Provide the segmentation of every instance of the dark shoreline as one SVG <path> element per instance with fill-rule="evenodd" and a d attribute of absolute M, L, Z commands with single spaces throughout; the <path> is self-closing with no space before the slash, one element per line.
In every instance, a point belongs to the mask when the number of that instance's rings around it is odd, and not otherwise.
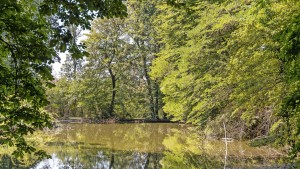
<path fill-rule="evenodd" d="M 178 121 L 173 121 L 166 119 L 159 119 L 155 120 L 151 119 L 144 119 L 140 118 L 132 119 L 100 119 L 82 118 L 71 118 L 69 119 L 57 119 L 57 121 L 55 122 L 62 123 L 83 123 L 100 124 L 106 124 L 123 123 L 175 123 L 184 124 L 184 122 Z"/>

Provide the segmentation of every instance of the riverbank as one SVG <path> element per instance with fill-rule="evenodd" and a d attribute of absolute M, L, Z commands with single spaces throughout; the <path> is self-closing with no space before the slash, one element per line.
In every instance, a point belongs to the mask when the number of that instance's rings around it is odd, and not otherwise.
<path fill-rule="evenodd" d="M 62 119 L 57 119 L 57 122 L 60 123 L 89 123 L 102 124 L 106 124 L 123 123 L 178 123 L 183 124 L 183 122 L 179 121 L 172 121 L 168 119 L 147 119 L 143 118 L 125 119 L 100 119 L 86 118 L 74 117 L 70 117 L 66 119 L 60 118 Z"/>

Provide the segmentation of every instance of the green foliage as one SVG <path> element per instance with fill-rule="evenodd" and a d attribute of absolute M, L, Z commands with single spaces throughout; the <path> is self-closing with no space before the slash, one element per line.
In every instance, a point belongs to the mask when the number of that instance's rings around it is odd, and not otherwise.
<path fill-rule="evenodd" d="M 172 9 L 172 7 L 162 6 L 162 8 L 167 14 L 162 14 L 169 21 L 165 22 L 159 19 L 165 19 L 158 15 L 158 29 L 162 31 L 161 33 L 165 48 L 159 54 L 159 58 L 155 60 L 152 70 L 152 76 L 158 78 L 162 78 L 161 87 L 164 94 L 165 104 L 164 110 L 174 116 L 176 120 L 183 120 L 203 125 L 207 123 L 211 117 L 213 118 L 219 111 L 228 94 L 227 92 L 221 90 L 226 90 L 226 83 L 222 77 L 224 76 L 226 63 L 228 59 L 228 53 L 220 51 L 226 44 L 226 39 L 229 38 L 229 33 L 235 29 L 236 22 L 232 19 L 226 13 L 218 18 L 219 14 L 223 7 L 219 7 L 213 4 L 210 7 L 208 2 L 202 2 L 193 7 L 193 13 L 184 9 Z"/>
<path fill-rule="evenodd" d="M 1 12 L 0 19 L 1 20 L 0 41 L 1 50 L 0 57 L 1 68 L 0 71 L 1 80 L 0 85 L 0 93 L 1 144 L 6 144 L 17 147 L 14 155 L 18 157 L 22 157 L 24 152 L 29 153 L 36 149 L 26 143 L 23 137 L 28 134 L 33 133 L 34 130 L 50 126 L 51 116 L 41 109 L 48 103 L 45 96 L 45 88 L 42 81 L 47 81 L 52 79 L 51 73 L 51 69 L 48 64 L 53 62 L 52 57 L 54 50 L 50 48 L 47 43 L 49 31 L 43 29 L 49 26 L 43 16 L 32 17 L 38 12 L 24 2 L 17 2 L 11 1 L 2 3 L 0 7 Z"/>
<path fill-rule="evenodd" d="M 297 153 L 299 122 L 299 67 L 300 63 L 299 56 L 299 2 L 293 1 L 203 1 L 199 2 L 187 1 L 181 5 L 174 1 L 168 2 L 174 6 L 162 4 L 158 7 L 158 14 L 154 18 L 154 23 L 163 47 L 158 53 L 151 70 L 151 77 L 160 79 L 160 86 L 164 96 L 164 111 L 175 120 L 182 120 L 203 126 L 212 133 L 219 134 L 223 122 L 227 122 L 233 137 L 245 137 L 252 138 L 272 134 L 276 137 L 281 134 L 284 144 L 292 145 Z"/>
<path fill-rule="evenodd" d="M 130 93 L 126 93 L 134 88 L 135 73 L 139 72 L 133 65 L 131 68 L 131 63 L 134 63 L 135 56 L 130 54 L 132 47 L 131 43 L 128 43 L 124 36 L 126 27 L 124 20 L 118 19 L 97 19 L 92 24 L 92 29 L 86 41 L 87 46 L 87 50 L 91 55 L 87 58 L 86 73 L 86 77 L 93 81 L 96 81 L 97 88 L 101 88 L 105 90 L 99 93 L 100 97 L 102 95 L 101 101 L 99 107 L 100 112 L 97 110 L 101 115 L 99 115 L 105 118 L 118 114 L 117 117 L 125 117 L 127 111 L 123 102 L 128 98 Z"/>
<path fill-rule="evenodd" d="M 156 119 L 158 115 L 165 116 L 164 111 L 171 119 L 197 124 L 216 136 L 223 136 L 223 123 L 226 123 L 230 137 L 254 139 L 258 137 L 271 135 L 272 141 L 290 145 L 295 155 L 299 150 L 299 135 L 300 65 L 299 42 L 300 26 L 299 2 L 295 0 L 288 1 L 274 0 L 262 1 L 244 0 L 230 1 L 216 0 L 196 1 L 192 0 L 182 1 L 154 1 L 127 2 L 129 18 L 117 19 L 94 20 L 91 31 L 86 42 L 89 54 L 79 76 L 75 78 L 70 78 L 77 62 L 69 59 L 69 67 L 65 66 L 67 80 L 63 78 L 56 83 L 68 92 L 62 95 L 64 101 L 53 99 L 52 107 L 56 108 L 56 112 L 71 112 L 75 115 L 78 110 L 87 116 L 106 118 L 113 117 L 125 118 L 138 117 L 149 117 Z M 49 96 L 54 96 L 60 92 L 59 88 L 49 92 Z M 66 19 L 66 24 L 78 25 L 79 21 L 72 23 Z M 63 50 L 71 45 L 60 46 Z M 0 67 L 4 70 L 9 67 Z M 58 116 L 66 116 L 64 113 Z"/>
<path fill-rule="evenodd" d="M 82 1 L 56 1 L 48 0 L 42 1 L 20 0 L 5 0 L 0 2 L 0 88 L 0 140 L 1 144 L 18 147 L 13 154 L 17 157 L 23 157 L 25 153 L 29 153 L 36 152 L 37 155 L 43 155 L 42 151 L 36 151 L 35 148 L 27 143 L 23 136 L 33 133 L 36 130 L 51 126 L 51 116 L 43 109 L 48 103 L 45 93 L 46 88 L 53 86 L 50 82 L 53 78 L 51 74 L 51 69 L 50 64 L 55 62 L 53 61 L 58 58 L 56 52 L 68 49 L 74 54 L 80 52 L 79 47 L 71 43 L 73 36 L 63 27 L 74 24 L 85 28 L 89 26 L 89 20 L 95 14 L 103 16 L 125 16 L 125 7 L 121 1 L 97 1 L 90 1 L 86 3 Z M 78 50 L 73 49 L 78 47 Z M 60 20 L 61 24 L 57 21 Z"/>
<path fill-rule="evenodd" d="M 295 158 L 300 150 L 299 134 L 300 132 L 299 118 L 300 106 L 300 38 L 300 20 L 299 18 L 300 14 L 298 9 L 300 3 L 292 1 L 284 5 L 288 8 L 287 13 L 282 14 L 283 22 L 281 19 L 282 29 L 275 36 L 279 43 L 279 50 L 280 52 L 278 57 L 282 63 L 281 72 L 285 83 L 286 91 L 285 96 L 282 102 L 281 108 L 277 115 L 283 118 L 284 124 L 282 127 L 285 134 L 281 138 L 287 142 L 288 144 L 292 146 L 291 153 Z"/>
<path fill-rule="evenodd" d="M 77 116 L 95 118 L 151 118 L 155 119 L 159 118 L 159 114 L 164 117 L 161 111 L 161 94 L 156 80 L 150 79 L 149 72 L 149 68 L 155 56 L 155 52 L 159 50 L 159 45 L 154 37 L 154 29 L 149 20 L 155 12 L 155 6 L 154 2 L 137 2 L 131 1 L 126 4 L 128 7 L 129 17 L 125 19 L 114 18 L 100 19 L 95 19 L 92 23 L 92 28 L 84 42 L 89 56 L 83 60 L 73 59 L 68 56 L 62 70 L 62 78 L 57 81 L 57 87 L 47 91 L 51 104 L 47 109 L 58 117 Z M 60 98 L 56 97 L 59 94 Z"/>

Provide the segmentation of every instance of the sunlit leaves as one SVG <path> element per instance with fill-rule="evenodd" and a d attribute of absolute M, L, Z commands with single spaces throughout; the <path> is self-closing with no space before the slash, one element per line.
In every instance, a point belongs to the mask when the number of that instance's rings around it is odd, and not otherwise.
<path fill-rule="evenodd" d="M 255 137 L 261 134 L 268 135 L 270 127 L 279 119 L 274 115 L 284 108 L 280 115 L 286 119 L 294 133 L 297 118 L 299 89 L 299 36 L 299 4 L 294 1 L 285 2 L 281 1 L 224 1 L 203 1 L 189 6 L 181 7 L 172 7 L 160 4 L 161 13 L 156 17 L 154 22 L 164 47 L 158 54 L 158 58 L 154 62 L 151 73 L 153 77 L 161 79 L 160 87 L 165 96 L 164 100 L 165 104 L 164 109 L 172 117 L 177 120 L 184 120 L 204 126 L 209 123 L 216 124 L 224 121 L 241 128 L 245 127 L 246 137 Z M 186 16 L 187 8 L 195 10 Z M 295 116 L 293 122 L 288 120 Z M 232 121 L 240 118 L 239 122 Z"/>

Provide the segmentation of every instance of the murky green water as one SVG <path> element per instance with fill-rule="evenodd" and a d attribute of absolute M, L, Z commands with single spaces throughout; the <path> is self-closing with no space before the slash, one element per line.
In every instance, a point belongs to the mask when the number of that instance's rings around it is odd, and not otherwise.
<path fill-rule="evenodd" d="M 65 124 L 55 131 L 51 140 L 48 140 L 43 147 L 50 154 L 52 158 L 37 162 L 29 167 L 23 168 L 46 169 L 58 169 L 62 168 L 67 169 L 93 169 L 112 168 L 116 169 L 169 168 L 187 169 L 194 168 L 224 168 L 224 164 L 228 168 L 261 168 L 274 167 L 279 166 L 277 159 L 281 155 L 279 151 L 268 148 L 262 148 L 250 147 L 244 142 L 235 141 L 228 143 L 227 152 L 227 157 L 225 162 L 226 147 L 224 142 L 205 139 L 195 127 L 179 126 L 178 124 L 166 123 L 150 123 L 146 124 Z M 4 155 L 0 164 L 0 168 L 6 168 L 18 168 L 15 164 L 9 165 Z M 280 164 L 281 168 L 285 167 Z"/>

